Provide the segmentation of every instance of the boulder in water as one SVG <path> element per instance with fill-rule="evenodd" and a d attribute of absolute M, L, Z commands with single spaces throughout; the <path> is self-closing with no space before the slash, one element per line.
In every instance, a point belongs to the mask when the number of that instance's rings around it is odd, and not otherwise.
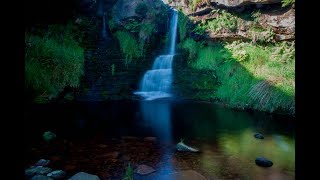
<path fill-rule="evenodd" d="M 176 145 L 176 149 L 179 151 L 188 152 L 199 152 L 199 150 L 186 145 L 186 144 L 183 143 L 183 140 L 182 140 Z"/>
<path fill-rule="evenodd" d="M 80 172 L 72 176 L 69 180 L 100 180 L 100 178 L 98 176 L 83 172 Z"/>
<path fill-rule="evenodd" d="M 155 172 L 155 169 L 149 166 L 142 164 L 143 165 L 139 165 L 135 171 L 137 174 L 142 175 L 147 175 L 152 173 Z"/>
<path fill-rule="evenodd" d="M 257 157 L 255 161 L 255 162 L 258 166 L 265 167 L 270 167 L 274 164 L 273 163 L 272 161 L 267 159 L 268 158 L 262 157 Z"/>
<path fill-rule="evenodd" d="M 42 159 L 41 159 L 34 165 L 37 166 L 48 166 L 50 162 L 50 160 Z"/>
<path fill-rule="evenodd" d="M 45 175 L 51 172 L 52 170 L 51 168 L 40 166 L 33 166 L 25 170 L 25 174 L 27 177 L 31 177 L 35 175 Z"/>
<path fill-rule="evenodd" d="M 185 170 L 181 171 L 175 172 L 168 174 L 161 175 L 156 179 L 167 179 L 184 180 L 206 180 L 206 178 L 204 176 L 197 172 L 193 170 Z"/>
<path fill-rule="evenodd" d="M 55 180 L 53 178 L 43 175 L 36 175 L 32 177 L 31 180 Z"/>
<path fill-rule="evenodd" d="M 47 142 L 49 142 L 56 138 L 56 134 L 50 131 L 48 131 L 43 134 L 43 139 Z"/>
<path fill-rule="evenodd" d="M 64 179 L 65 175 L 66 177 L 66 172 L 65 172 L 61 170 L 56 170 L 47 174 L 48 177 L 51 177 L 55 179 Z"/>
<path fill-rule="evenodd" d="M 260 139 L 264 139 L 264 136 L 263 135 L 259 133 L 255 133 L 254 136 L 255 138 Z"/>

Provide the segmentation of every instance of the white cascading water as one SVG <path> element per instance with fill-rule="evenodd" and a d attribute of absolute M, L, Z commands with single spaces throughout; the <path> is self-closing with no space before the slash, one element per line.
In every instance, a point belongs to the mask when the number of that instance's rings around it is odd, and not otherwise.
<path fill-rule="evenodd" d="M 106 28 L 106 16 L 105 18 L 106 14 L 104 12 L 103 17 L 103 22 L 102 33 L 102 37 L 105 38 L 107 37 Z"/>
<path fill-rule="evenodd" d="M 145 100 L 152 100 L 167 97 L 171 97 L 170 91 L 172 82 L 172 63 L 175 52 L 176 38 L 177 32 L 178 14 L 176 10 L 173 10 L 173 13 L 170 26 L 170 45 L 169 54 L 165 55 L 161 55 L 156 58 L 153 65 L 152 70 L 149 70 L 145 73 L 140 85 L 140 91 L 133 93 L 139 95 L 145 98 Z"/>

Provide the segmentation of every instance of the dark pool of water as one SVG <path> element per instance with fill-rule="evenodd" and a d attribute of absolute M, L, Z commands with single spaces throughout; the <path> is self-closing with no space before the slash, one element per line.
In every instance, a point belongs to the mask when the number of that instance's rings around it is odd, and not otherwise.
<path fill-rule="evenodd" d="M 186 144 L 190 143 L 202 151 L 201 153 L 193 158 L 199 163 L 196 168 L 207 177 L 219 177 L 223 179 L 228 179 L 228 174 L 237 174 L 237 177 L 252 179 L 267 179 L 271 178 L 290 179 L 295 179 L 295 119 L 291 117 L 272 115 L 260 112 L 248 112 L 232 110 L 214 104 L 179 100 L 166 100 L 142 101 L 113 101 L 94 103 L 78 103 L 35 105 L 27 106 L 25 114 L 25 132 L 26 148 L 30 148 L 41 141 L 43 132 L 50 130 L 62 138 L 80 141 L 94 136 L 98 133 L 102 134 L 105 138 L 127 136 L 135 136 L 139 137 L 154 136 L 161 142 L 175 144 L 183 138 Z M 257 156 L 263 156 L 272 160 L 275 164 L 270 168 L 262 168 L 255 165 L 254 161 Z M 266 137 L 262 140 L 253 138 L 254 132 L 260 132 Z"/>

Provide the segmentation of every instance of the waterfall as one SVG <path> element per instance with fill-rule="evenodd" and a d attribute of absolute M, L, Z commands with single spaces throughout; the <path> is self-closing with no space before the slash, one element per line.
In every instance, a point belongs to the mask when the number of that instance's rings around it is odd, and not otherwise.
<path fill-rule="evenodd" d="M 143 97 L 147 100 L 152 100 L 167 97 L 171 97 L 170 91 L 172 82 L 172 63 L 174 56 L 175 52 L 176 40 L 177 31 L 178 15 L 177 11 L 173 10 L 170 27 L 170 43 L 169 54 L 165 55 L 161 55 L 156 58 L 152 67 L 152 69 L 147 71 L 144 75 L 140 85 L 140 91 L 133 93 Z"/>
<path fill-rule="evenodd" d="M 174 10 L 173 15 L 171 22 L 171 26 L 170 31 L 171 29 L 170 36 L 171 39 L 170 44 L 170 49 L 169 53 L 172 55 L 174 55 L 175 51 L 176 41 L 177 30 L 178 18 L 178 14 L 176 10 Z"/>
<path fill-rule="evenodd" d="M 106 15 L 104 12 L 103 17 L 103 23 L 102 32 L 102 36 L 103 38 L 107 38 L 106 27 Z"/>

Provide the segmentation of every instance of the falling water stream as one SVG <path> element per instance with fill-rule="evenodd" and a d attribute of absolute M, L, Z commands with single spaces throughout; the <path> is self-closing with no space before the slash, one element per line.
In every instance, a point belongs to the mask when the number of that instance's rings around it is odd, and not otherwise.
<path fill-rule="evenodd" d="M 155 60 L 152 69 L 147 71 L 144 75 L 140 85 L 140 90 L 134 94 L 140 95 L 146 99 L 144 100 L 152 100 L 167 97 L 171 97 L 170 91 L 172 82 L 172 62 L 174 57 L 175 51 L 176 42 L 177 28 L 178 14 L 176 10 L 173 10 L 170 28 L 170 45 L 169 54 L 163 55 L 158 56 Z"/>

